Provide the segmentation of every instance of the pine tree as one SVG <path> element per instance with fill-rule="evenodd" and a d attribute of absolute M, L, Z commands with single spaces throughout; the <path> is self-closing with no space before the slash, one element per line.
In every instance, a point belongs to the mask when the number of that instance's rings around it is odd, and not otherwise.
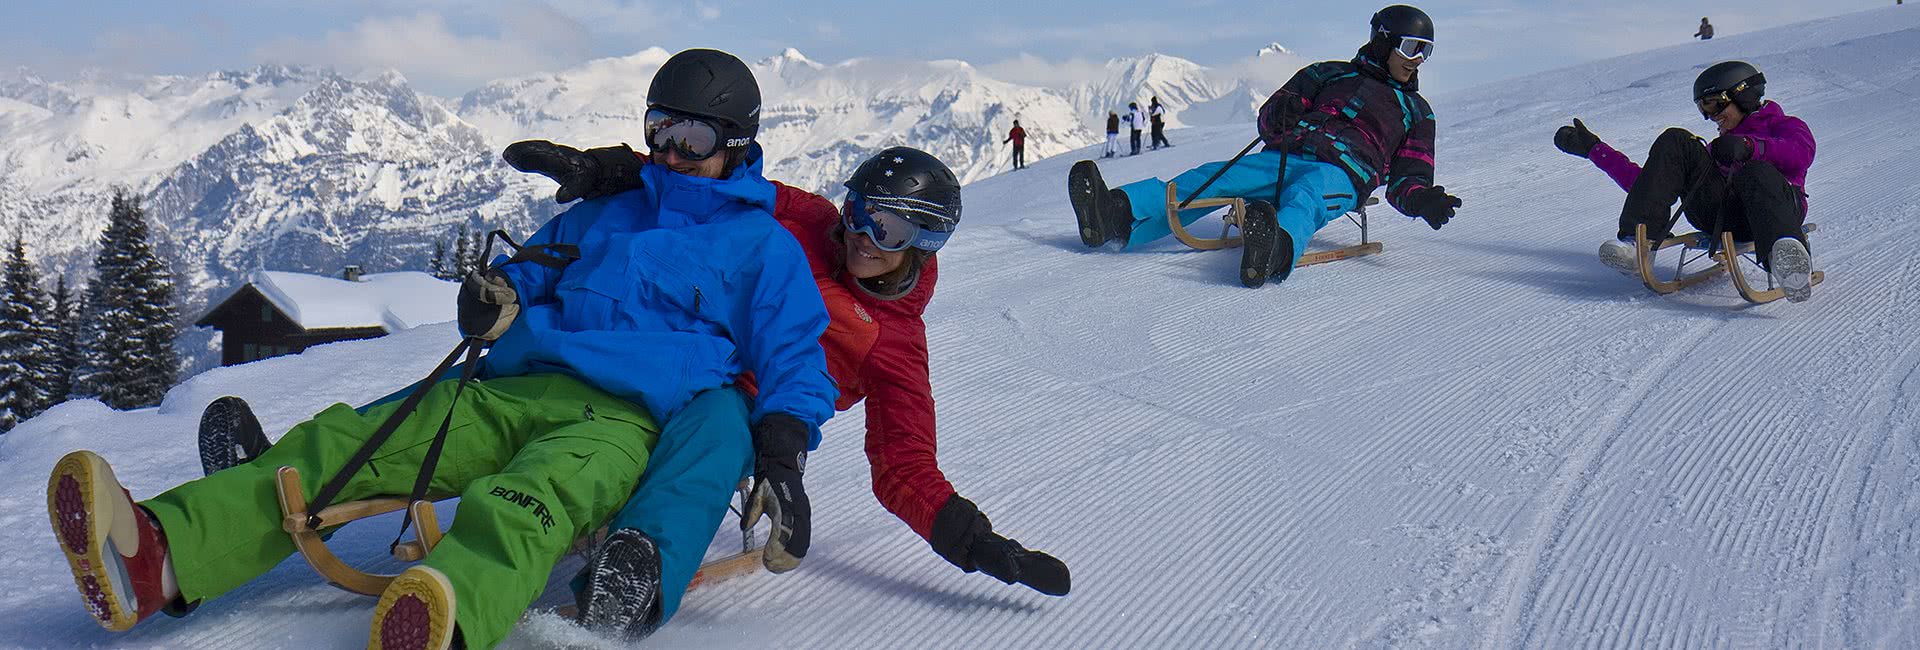
<path fill-rule="evenodd" d="M 428 270 L 433 277 L 444 280 L 457 279 L 448 266 L 447 259 L 448 250 L 445 241 L 436 241 L 433 255 L 428 262 Z"/>
<path fill-rule="evenodd" d="M 178 377 L 178 357 L 172 345 L 177 332 L 172 276 L 149 240 L 148 229 L 139 197 L 128 195 L 124 189 L 115 191 L 109 223 L 100 240 L 101 248 L 95 259 L 96 279 L 87 290 L 92 360 L 87 382 L 108 405 L 122 410 L 157 404 Z"/>
<path fill-rule="evenodd" d="M 469 226 L 463 223 L 454 235 L 454 242 L 452 264 L 451 270 L 455 278 L 463 278 L 472 270 L 473 259 L 478 253 L 470 249 L 469 243 L 471 231 Z"/>
<path fill-rule="evenodd" d="M 68 286 L 64 276 L 59 276 L 51 301 L 52 313 L 46 321 L 50 327 L 49 338 L 52 364 L 45 376 L 45 392 L 47 406 L 56 405 L 73 397 L 78 370 L 85 360 L 81 351 L 82 336 L 76 297 Z"/>
<path fill-rule="evenodd" d="M 37 414 L 45 408 L 44 375 L 52 362 L 46 328 L 42 322 L 47 316 L 34 269 L 26 257 L 24 239 L 17 234 L 4 267 L 4 281 L 0 283 L 0 431 L 10 430 L 19 422 Z"/>
<path fill-rule="evenodd" d="M 478 230 L 467 233 L 470 239 L 468 246 L 471 256 L 470 266 L 467 270 L 469 273 L 483 268 L 491 261 L 485 258 L 487 254 L 486 247 L 487 230 Z"/>

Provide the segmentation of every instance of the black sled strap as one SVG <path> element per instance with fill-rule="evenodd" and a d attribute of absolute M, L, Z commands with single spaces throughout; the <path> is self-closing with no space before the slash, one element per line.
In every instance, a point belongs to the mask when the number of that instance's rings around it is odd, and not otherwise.
<path fill-rule="evenodd" d="M 364 466 L 422 400 L 427 392 L 437 383 L 437 379 L 465 354 L 471 352 L 477 354 L 480 347 L 476 339 L 464 339 L 410 394 L 355 453 L 321 488 L 307 506 L 308 526 L 318 528 L 320 524 L 319 512 L 331 504 L 355 473 Z"/>
<path fill-rule="evenodd" d="M 450 430 L 451 419 L 455 408 L 451 405 L 425 455 L 408 500 L 409 504 L 422 500 L 426 495 Z M 482 345 L 468 345 L 465 366 L 453 397 L 449 403 L 456 406 L 465 386 L 473 381 L 477 371 Z M 412 523 L 412 511 L 409 507 L 404 513 L 402 526 L 388 548 L 390 553 L 396 548 Z M 474 342 L 478 339 L 466 339 Z"/>

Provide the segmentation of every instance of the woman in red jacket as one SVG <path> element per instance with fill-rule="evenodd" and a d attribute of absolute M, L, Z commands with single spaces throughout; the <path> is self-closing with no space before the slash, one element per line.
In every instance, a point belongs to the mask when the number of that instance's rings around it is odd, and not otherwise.
<path fill-rule="evenodd" d="M 960 218 L 960 185 L 954 174 L 934 156 L 909 147 L 892 147 L 865 161 L 845 184 L 848 194 L 840 207 L 817 195 L 776 182 L 775 216 L 803 246 L 832 322 L 821 339 L 830 372 L 839 387 L 838 411 L 866 402 L 866 443 L 876 497 L 947 561 L 967 572 L 979 571 L 1009 584 L 1019 582 L 1048 595 L 1066 595 L 1071 577 L 1064 562 L 996 533 L 985 515 L 952 488 L 937 465 L 935 415 L 930 383 L 923 312 L 935 289 L 938 263 L 935 253 L 952 233 Z M 633 500 L 613 522 L 614 531 L 596 554 L 581 599 L 582 621 L 641 635 L 670 618 L 700 555 L 665 551 L 669 547 L 705 549 L 715 528 L 628 519 L 628 514 L 667 513 L 673 509 L 642 504 L 657 473 L 649 473 Z M 518 170 L 541 173 L 563 183 L 556 198 L 592 197 L 631 189 L 641 160 L 621 146 L 585 151 L 535 140 L 510 146 L 506 157 Z M 655 589 L 622 587 L 631 580 L 595 579 L 601 566 L 616 575 L 625 566 L 660 579 Z M 704 504 L 718 521 L 728 504 Z M 659 458 L 650 467 L 676 467 L 671 459 Z M 663 439 L 655 455 L 678 447 Z M 722 427 L 688 427 L 715 430 L 703 435 L 728 435 Z"/>

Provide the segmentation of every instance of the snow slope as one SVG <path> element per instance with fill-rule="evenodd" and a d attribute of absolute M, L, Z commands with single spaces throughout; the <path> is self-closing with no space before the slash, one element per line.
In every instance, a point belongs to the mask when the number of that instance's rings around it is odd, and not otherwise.
<path fill-rule="evenodd" d="M 858 410 L 835 419 L 808 475 L 817 521 L 814 551 L 796 574 L 742 578 L 698 591 L 650 647 L 1920 647 L 1920 266 L 1914 140 L 1895 136 L 1920 117 L 1907 92 L 1919 74 L 1920 12 L 1892 7 L 1614 59 L 1484 87 L 1438 90 L 1440 181 L 1466 200 L 1458 220 L 1439 233 L 1383 209 L 1375 216 L 1385 254 L 1302 270 L 1282 285 L 1249 292 L 1234 282 L 1234 253 L 1086 251 L 1075 237 L 1063 189 L 1069 154 L 970 186 L 966 229 L 943 253 L 943 286 L 928 315 L 945 471 L 1008 535 L 1061 556 L 1075 568 L 1075 593 L 1057 600 L 952 570 L 871 499 Z M 155 619 L 122 636 L 102 632 L 84 617 L 44 524 L 43 477 L 58 454 L 83 445 L 102 451 L 140 498 L 198 474 L 191 434 L 200 407 L 221 393 L 245 395 L 275 432 L 335 400 L 365 401 L 424 374 L 455 338 L 445 324 L 206 373 L 175 389 L 160 408 L 114 414 L 95 402 L 67 403 L 0 438 L 0 645 L 146 647 L 356 647 L 373 602 L 324 586 L 296 559 L 182 620 Z M 1817 262 L 1831 273 L 1810 304 L 1745 307 L 1724 280 L 1662 298 L 1599 265 L 1592 252 L 1610 230 L 1623 194 L 1588 164 L 1551 149 L 1551 130 L 1573 115 L 1637 159 L 1662 127 L 1706 128 L 1686 100 L 1690 79 L 1706 63 L 1746 56 L 1769 74 L 1771 95 L 1810 123 L 1823 146 L 1810 178 Z M 1112 181 L 1167 174 L 1235 152 L 1251 135 L 1245 125 L 1176 131 L 1179 147 L 1103 166 Z M 567 625 L 545 610 L 567 599 L 551 588 L 508 645 L 620 647 Z M 391 523 L 351 526 L 332 542 L 352 561 L 381 567 Z M 1351 241 L 1352 230 L 1332 225 L 1323 241 Z"/>

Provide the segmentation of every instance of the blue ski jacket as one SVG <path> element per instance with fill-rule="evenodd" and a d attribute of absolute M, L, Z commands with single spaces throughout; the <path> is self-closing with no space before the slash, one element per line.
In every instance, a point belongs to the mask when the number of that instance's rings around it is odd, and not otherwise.
<path fill-rule="evenodd" d="M 728 385 L 743 371 L 753 372 L 761 389 L 752 414 L 753 421 L 773 412 L 791 415 L 811 426 L 811 446 L 819 444 L 818 426 L 832 415 L 837 392 L 818 341 L 829 319 L 801 247 L 772 216 L 776 188 L 761 175 L 762 153 L 757 143 L 727 179 L 708 179 L 678 174 L 661 165 L 643 165 L 641 188 L 581 203 L 554 217 L 525 242 L 528 246 L 565 242 L 579 246 L 580 258 L 559 270 L 525 260 L 500 267 L 512 281 L 520 299 L 521 314 L 494 345 L 485 365 L 489 376 L 562 371 L 617 395 L 644 405 L 659 419 L 670 419 L 700 391 Z"/>

